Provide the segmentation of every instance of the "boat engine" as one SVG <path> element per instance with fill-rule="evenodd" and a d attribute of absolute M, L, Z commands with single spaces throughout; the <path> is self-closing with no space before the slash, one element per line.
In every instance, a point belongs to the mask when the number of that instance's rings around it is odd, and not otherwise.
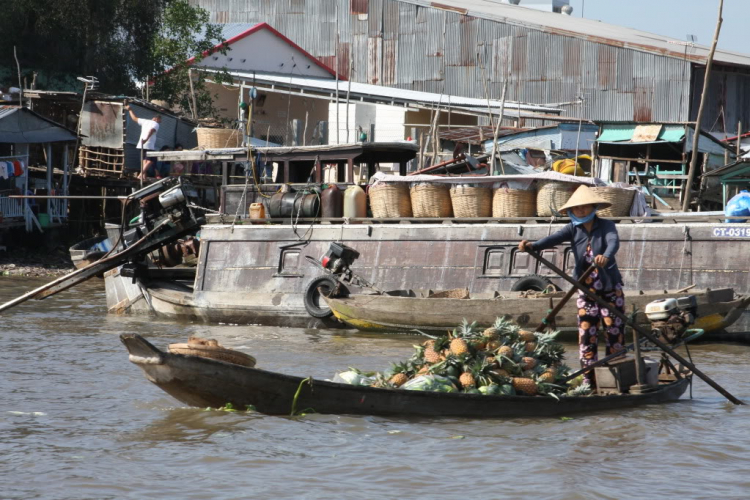
<path fill-rule="evenodd" d="M 323 256 L 320 261 L 322 267 L 336 274 L 345 272 L 360 255 L 356 250 L 341 243 L 331 242 L 328 250 Z"/>
<path fill-rule="evenodd" d="M 691 295 L 685 297 L 660 299 L 647 304 L 645 311 L 646 316 L 651 323 L 651 331 L 663 341 L 673 345 L 681 341 L 685 332 L 695 321 L 697 310 L 697 300 L 695 296 Z"/>

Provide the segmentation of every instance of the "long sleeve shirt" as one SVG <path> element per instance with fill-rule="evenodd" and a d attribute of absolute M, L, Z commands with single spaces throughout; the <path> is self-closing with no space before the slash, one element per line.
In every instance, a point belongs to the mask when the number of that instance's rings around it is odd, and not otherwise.
<path fill-rule="evenodd" d="M 619 248 L 619 237 L 614 221 L 602 219 L 595 217 L 591 233 L 587 231 L 583 225 L 576 226 L 570 223 L 555 233 L 533 243 L 532 247 L 536 252 L 559 245 L 565 242 L 571 242 L 575 263 L 574 276 L 577 280 L 588 266 L 585 257 L 588 244 L 590 243 L 593 255 L 603 255 L 609 259 L 608 263 L 602 270 L 600 277 L 604 286 L 604 291 L 613 290 L 617 284 L 622 283 L 622 277 L 616 262 L 615 256 Z"/>

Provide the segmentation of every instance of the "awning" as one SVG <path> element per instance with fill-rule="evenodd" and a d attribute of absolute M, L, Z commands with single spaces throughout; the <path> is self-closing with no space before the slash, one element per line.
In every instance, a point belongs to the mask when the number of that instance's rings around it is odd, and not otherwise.
<path fill-rule="evenodd" d="M 655 140 L 647 141 L 632 141 L 638 129 L 645 126 L 641 124 L 612 124 L 602 126 L 601 134 L 596 141 L 600 143 L 619 143 L 642 144 L 672 142 L 683 142 L 686 133 L 684 125 L 661 125 L 661 129 Z"/>

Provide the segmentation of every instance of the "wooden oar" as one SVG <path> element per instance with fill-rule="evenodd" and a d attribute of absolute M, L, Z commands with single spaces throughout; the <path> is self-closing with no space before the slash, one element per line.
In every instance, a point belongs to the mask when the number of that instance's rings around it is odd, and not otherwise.
<path fill-rule="evenodd" d="M 705 382 L 724 396 L 731 402 L 736 405 L 744 405 L 744 403 L 735 397 L 715 382 L 691 363 L 645 329 L 639 326 L 634 320 L 632 321 L 624 314 L 619 311 L 594 293 L 591 292 L 588 287 L 583 286 L 544 258 L 532 249 L 526 249 L 527 253 L 556 273 L 575 287 L 585 293 L 589 298 L 597 303 L 601 307 L 608 309 L 612 315 L 619 318 L 626 324 L 628 324 L 641 335 L 646 338 L 672 357 L 690 370 Z"/>
<path fill-rule="evenodd" d="M 541 332 L 554 321 L 554 319 L 577 290 L 576 288 L 571 288 L 554 308 L 546 316 L 535 330 L 537 332 Z M 579 280 L 579 283 L 583 284 L 588 276 L 594 271 L 596 267 L 595 265 L 591 265 L 582 275 Z"/>

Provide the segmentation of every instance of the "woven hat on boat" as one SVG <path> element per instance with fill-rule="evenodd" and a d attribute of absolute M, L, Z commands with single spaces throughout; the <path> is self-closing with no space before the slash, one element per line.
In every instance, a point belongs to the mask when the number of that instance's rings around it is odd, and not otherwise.
<path fill-rule="evenodd" d="M 608 208 L 613 204 L 599 196 L 586 185 L 581 185 L 573 194 L 569 199 L 559 210 L 561 212 L 565 212 L 569 209 L 574 207 L 586 205 L 597 205 L 599 210 L 600 209 Z"/>

